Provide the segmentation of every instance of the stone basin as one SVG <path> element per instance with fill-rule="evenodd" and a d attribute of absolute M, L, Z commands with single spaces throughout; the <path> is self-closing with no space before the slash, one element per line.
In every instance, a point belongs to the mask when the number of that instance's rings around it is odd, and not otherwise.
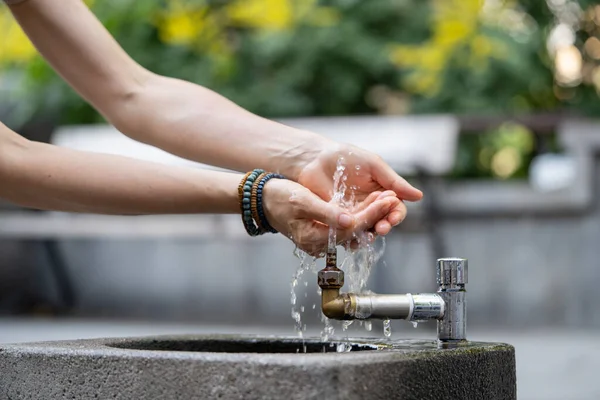
<path fill-rule="evenodd" d="M 64 341 L 0 345 L 0 399 L 245 399 L 320 399 L 343 400 L 366 399 L 417 399 L 421 400 L 464 399 L 508 400 L 516 398 L 515 348 L 507 344 L 470 342 L 449 348 L 439 348 L 437 341 L 410 340 L 351 339 L 326 342 L 315 339 L 257 336 L 221 335 L 194 335 Z"/>

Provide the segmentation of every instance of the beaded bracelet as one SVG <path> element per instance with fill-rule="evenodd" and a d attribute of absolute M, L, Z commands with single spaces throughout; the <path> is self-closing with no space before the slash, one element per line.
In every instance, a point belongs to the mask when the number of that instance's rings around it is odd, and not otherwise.
<path fill-rule="evenodd" d="M 258 176 L 264 173 L 264 170 L 259 169 L 255 169 L 244 176 L 238 187 L 239 200 L 243 224 L 247 232 L 250 236 L 257 236 L 261 234 L 260 230 L 254 223 L 251 209 L 252 189 L 254 182 Z"/>
<path fill-rule="evenodd" d="M 278 233 L 268 222 L 265 216 L 263 205 L 263 190 L 266 183 L 272 178 L 285 179 L 283 175 L 272 173 L 267 173 L 261 169 L 256 169 L 245 174 L 238 187 L 239 204 L 242 217 L 242 221 L 247 233 L 251 236 L 256 236 L 261 235 L 267 232 Z"/>
<path fill-rule="evenodd" d="M 261 228 L 268 232 L 274 233 L 278 233 L 268 222 L 264 213 L 263 204 L 263 190 L 265 185 L 269 180 L 274 178 L 279 179 L 285 179 L 284 175 L 273 173 L 270 173 L 261 175 L 257 187 L 257 196 L 256 200 L 257 202 L 257 207 L 258 221 Z"/>

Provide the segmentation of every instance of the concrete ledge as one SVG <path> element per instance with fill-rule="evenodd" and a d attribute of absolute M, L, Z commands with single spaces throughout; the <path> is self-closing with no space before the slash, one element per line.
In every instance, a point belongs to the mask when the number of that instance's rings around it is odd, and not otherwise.
<path fill-rule="evenodd" d="M 8 345 L 0 346 L 0 398 L 15 399 L 49 399 L 54 398 L 87 399 L 95 398 L 140 399 L 307 399 L 317 398 L 353 400 L 358 399 L 470 399 L 505 400 L 516 399 L 515 348 L 504 344 L 472 342 L 462 348 L 439 350 L 435 342 L 420 340 L 383 341 L 359 339 L 342 342 L 379 349 L 342 353 L 293 353 L 306 345 L 315 351 L 330 344 L 308 339 L 264 337 L 227 335 L 206 335 L 202 336 L 172 336 L 145 338 L 87 340 Z M 289 353 L 266 353 L 269 351 L 285 351 Z"/>

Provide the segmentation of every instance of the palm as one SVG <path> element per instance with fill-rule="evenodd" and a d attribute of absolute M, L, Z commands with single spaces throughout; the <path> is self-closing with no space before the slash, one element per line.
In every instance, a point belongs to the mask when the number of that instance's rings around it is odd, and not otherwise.
<path fill-rule="evenodd" d="M 333 190 L 334 182 L 333 176 L 335 172 L 335 163 L 333 167 L 323 168 L 317 165 L 307 167 L 299 176 L 298 182 L 326 201 L 330 201 L 334 194 Z M 384 189 L 381 185 L 374 180 L 372 175 L 368 169 L 363 167 L 359 171 L 352 166 L 348 166 L 347 170 L 345 183 L 347 188 L 346 193 L 346 199 L 349 199 L 352 195 L 357 202 L 362 202 L 370 193 Z"/>
<path fill-rule="evenodd" d="M 354 203 L 352 208 L 361 209 L 369 205 L 369 195 L 375 192 L 390 191 L 401 200 L 415 201 L 422 197 L 422 193 L 413 187 L 398 175 L 379 157 L 367 151 L 349 145 L 340 145 L 334 149 L 324 149 L 308 164 L 301 170 L 298 176 L 298 182 L 327 202 L 333 198 L 334 174 L 341 156 L 343 159 L 345 182 L 347 188 L 345 201 L 353 197 Z M 387 217 L 379 221 L 377 231 L 383 234 L 388 231 L 405 217 L 405 206 L 401 202 Z"/>
<path fill-rule="evenodd" d="M 350 149 L 343 152 L 339 151 L 335 152 L 331 152 L 323 154 L 305 167 L 299 175 L 298 182 L 316 194 L 324 200 L 329 201 L 333 197 L 334 175 L 340 157 L 343 157 L 345 183 L 347 188 L 346 193 L 346 200 L 352 195 L 358 204 L 365 199 L 373 192 L 385 189 L 375 178 L 371 159 L 370 154 L 365 155 L 363 151 L 359 149 Z"/>

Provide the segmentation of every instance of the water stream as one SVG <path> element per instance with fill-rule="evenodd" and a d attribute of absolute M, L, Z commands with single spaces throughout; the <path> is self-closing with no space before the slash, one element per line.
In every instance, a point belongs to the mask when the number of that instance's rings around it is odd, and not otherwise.
<path fill-rule="evenodd" d="M 345 276 L 344 291 L 356 293 L 366 293 L 367 284 L 373 268 L 377 263 L 385 251 L 385 238 L 374 238 L 370 232 L 360 232 L 354 235 L 355 248 L 350 250 L 349 243 L 338 248 L 337 230 L 329 228 L 327 252 L 338 252 L 338 267 L 344 270 Z M 302 316 L 305 310 L 303 305 L 298 306 L 299 300 L 296 292 L 300 278 L 307 272 L 314 272 L 314 283 L 318 269 L 316 265 L 316 259 L 297 249 L 293 252 L 300 261 L 299 265 L 292 279 L 291 286 L 292 317 L 295 323 L 295 330 L 301 338 L 307 326 L 302 321 Z M 358 174 L 361 166 L 355 165 L 353 169 L 347 167 L 345 158 L 339 157 L 333 179 L 333 196 L 331 202 L 347 210 L 351 211 L 356 207 L 355 194 L 356 187 L 352 186 L 348 187 L 346 183 L 348 170 Z M 323 324 L 323 328 L 320 335 L 322 341 L 329 341 L 335 336 L 335 324 L 340 326 L 345 333 L 354 321 L 332 321 L 325 317 L 317 305 L 313 304 L 310 309 L 317 310 Z M 359 321 L 359 325 L 363 327 L 367 333 L 372 331 L 372 321 Z M 389 339 L 391 333 L 391 326 L 389 322 L 384 325 L 384 336 Z M 351 346 L 338 346 L 337 351 L 342 352 L 351 351 Z M 321 289 L 317 287 L 317 292 L 320 298 Z M 303 283 L 305 287 L 310 279 Z M 303 298 L 307 297 L 306 291 Z"/>

